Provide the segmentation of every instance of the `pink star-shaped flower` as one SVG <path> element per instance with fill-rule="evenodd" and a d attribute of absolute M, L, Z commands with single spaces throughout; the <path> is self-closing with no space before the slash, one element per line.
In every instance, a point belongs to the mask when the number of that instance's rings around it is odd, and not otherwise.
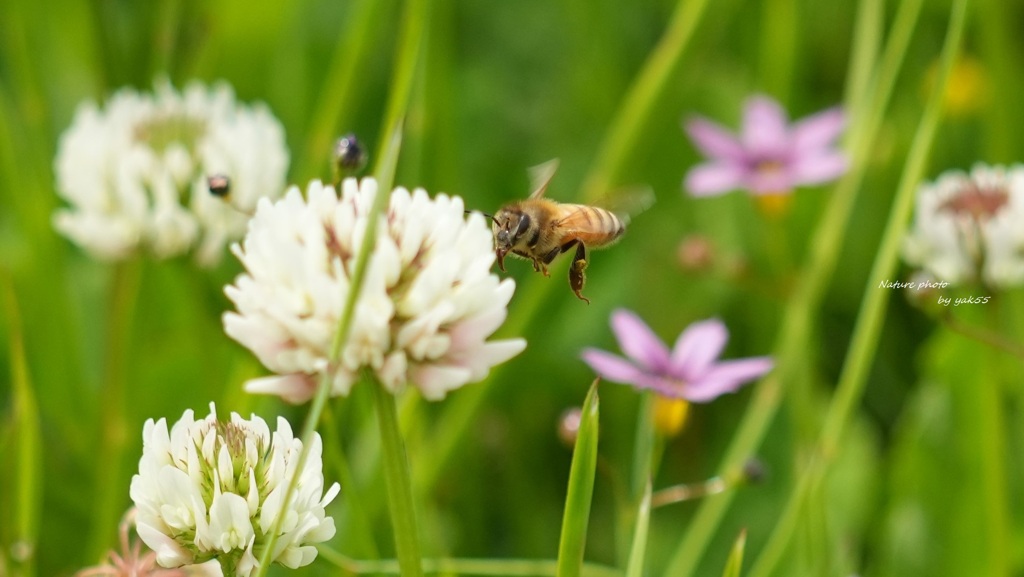
<path fill-rule="evenodd" d="M 712 319 L 694 323 L 682 332 L 671 351 L 640 318 L 630 311 L 619 309 L 612 314 L 611 325 L 622 350 L 628 359 L 595 349 L 586 349 L 582 354 L 583 360 L 602 377 L 608 380 L 650 390 L 667 397 L 680 398 L 699 403 L 708 402 L 725 393 L 733 392 L 745 383 L 762 376 L 772 369 L 774 360 L 766 356 L 723 361 L 717 361 L 728 339 L 728 331 L 721 321 Z"/>
<path fill-rule="evenodd" d="M 722 126 L 702 117 L 693 117 L 683 126 L 698 149 L 708 158 L 708 162 L 693 167 L 686 175 L 684 186 L 693 196 L 712 196 L 738 189 L 745 189 L 756 195 L 790 193 L 796 186 L 818 184 L 836 179 L 848 169 L 848 160 L 843 152 L 833 147 L 833 141 L 842 133 L 846 118 L 840 107 L 831 108 L 790 124 L 785 111 L 777 101 L 762 95 L 750 97 L 745 103 L 740 134 L 735 136 Z"/>

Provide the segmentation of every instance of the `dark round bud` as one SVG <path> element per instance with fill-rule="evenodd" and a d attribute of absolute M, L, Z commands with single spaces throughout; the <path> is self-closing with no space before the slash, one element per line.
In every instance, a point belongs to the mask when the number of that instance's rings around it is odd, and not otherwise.
<path fill-rule="evenodd" d="M 354 134 L 350 133 L 342 137 L 336 142 L 334 150 L 334 156 L 336 168 L 343 172 L 351 172 L 359 170 L 366 164 L 367 159 L 367 155 L 363 147 Z"/>
<path fill-rule="evenodd" d="M 750 458 L 743 464 L 743 476 L 746 483 L 751 484 L 759 484 L 765 480 L 768 474 L 766 466 L 760 459 L 754 458 Z"/>
<path fill-rule="evenodd" d="M 558 427 L 558 435 L 561 442 L 566 446 L 570 448 L 574 447 L 579 431 L 582 419 L 582 410 L 578 407 L 574 407 L 564 410 L 559 418 Z"/>
<path fill-rule="evenodd" d="M 230 180 L 228 176 L 221 174 L 217 174 L 208 177 L 207 180 L 208 187 L 211 194 L 219 198 L 226 198 L 230 193 Z"/>

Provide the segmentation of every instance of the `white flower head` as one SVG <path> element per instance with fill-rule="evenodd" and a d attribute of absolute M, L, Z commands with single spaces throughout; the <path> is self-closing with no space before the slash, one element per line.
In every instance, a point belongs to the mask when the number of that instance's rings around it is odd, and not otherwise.
<path fill-rule="evenodd" d="M 981 280 L 993 287 L 1015 286 L 1024 282 L 1024 165 L 1015 165 L 1008 168 L 978 164 L 968 174 L 961 171 L 949 171 L 941 174 L 935 182 L 922 185 L 918 188 L 914 223 L 903 242 L 903 256 L 908 264 L 921 267 L 939 280 L 957 284 Z"/>
<path fill-rule="evenodd" d="M 131 478 L 130 495 L 137 508 L 136 525 L 140 538 L 155 552 L 158 565 L 171 568 L 217 559 L 236 569 L 239 576 L 246 577 L 255 568 L 278 517 L 283 517 L 271 560 L 291 568 L 307 565 L 317 556 L 314 544 L 329 540 L 335 533 L 334 521 L 323 510 L 340 491 L 337 482 L 324 493 L 320 436 L 314 435 L 304 467 L 295 473 L 303 442 L 294 437 L 287 421 L 278 417 L 277 430 L 272 434 L 266 422 L 254 414 L 249 421 L 232 412 L 229 422 L 218 421 L 213 402 L 207 418 L 196 421 L 191 409 L 169 430 L 165 419 L 145 421 L 143 436 L 143 450 L 138 473 Z M 297 473 L 299 481 L 287 506 L 283 501 L 290 481 Z"/>
<path fill-rule="evenodd" d="M 276 376 L 250 381 L 245 387 L 251 392 L 273 393 L 298 404 L 312 397 L 318 376 L 330 371 L 333 395 L 347 395 L 360 370 L 368 369 L 393 393 L 410 383 L 429 400 L 441 399 L 451 390 L 486 377 L 491 367 L 505 361 L 525 349 L 524 339 L 485 341 L 504 321 L 515 284 L 511 279 L 501 280 L 490 271 L 494 258 L 492 232 L 480 213 L 465 215 L 462 199 L 441 194 L 431 199 L 425 190 L 397 188 L 390 194 L 388 207 L 381 219 L 347 341 L 336 366 L 328 367 L 331 346 L 349 289 L 356 258 L 369 220 L 368 212 L 378 189 L 375 179 L 343 180 L 340 199 L 334 188 L 314 181 L 308 186 L 306 198 L 293 186 L 279 202 L 261 201 L 243 243 L 231 247 L 247 269 L 226 292 L 239 311 L 224 314 L 225 332 L 250 349 Z"/>
<path fill-rule="evenodd" d="M 284 191 L 288 157 L 282 126 L 264 105 L 248 106 L 237 104 L 231 87 L 223 82 L 209 88 L 195 82 L 179 93 L 166 81 L 158 81 L 151 95 L 124 88 L 113 95 L 102 109 L 92 102 L 81 103 L 70 127 L 62 134 L 55 163 L 57 191 L 70 205 L 57 211 L 53 219 L 57 230 L 98 258 L 119 261 L 145 248 L 158 258 L 177 256 L 195 248 L 197 261 L 205 265 L 217 264 L 226 243 L 243 235 L 247 219 L 260 197 L 277 197 Z M 216 175 L 226 175 L 230 182 L 230 202 L 212 195 L 206 178 Z"/>

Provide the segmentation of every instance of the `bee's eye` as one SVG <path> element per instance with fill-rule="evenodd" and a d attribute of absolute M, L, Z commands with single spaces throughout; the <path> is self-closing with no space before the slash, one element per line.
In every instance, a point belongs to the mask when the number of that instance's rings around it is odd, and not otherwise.
<path fill-rule="evenodd" d="M 529 215 L 523 214 L 518 224 L 515 235 L 515 238 L 518 238 L 524 235 L 528 229 L 531 221 Z"/>

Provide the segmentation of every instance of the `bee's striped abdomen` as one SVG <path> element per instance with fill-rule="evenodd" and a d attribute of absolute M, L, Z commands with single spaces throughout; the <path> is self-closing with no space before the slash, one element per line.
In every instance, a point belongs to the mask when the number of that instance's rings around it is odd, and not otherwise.
<path fill-rule="evenodd" d="M 625 224 L 623 220 L 610 211 L 599 207 L 573 204 L 560 205 L 564 211 L 563 216 L 559 221 L 557 226 L 569 236 L 592 248 L 597 248 L 611 244 L 623 235 L 625 231 Z"/>

